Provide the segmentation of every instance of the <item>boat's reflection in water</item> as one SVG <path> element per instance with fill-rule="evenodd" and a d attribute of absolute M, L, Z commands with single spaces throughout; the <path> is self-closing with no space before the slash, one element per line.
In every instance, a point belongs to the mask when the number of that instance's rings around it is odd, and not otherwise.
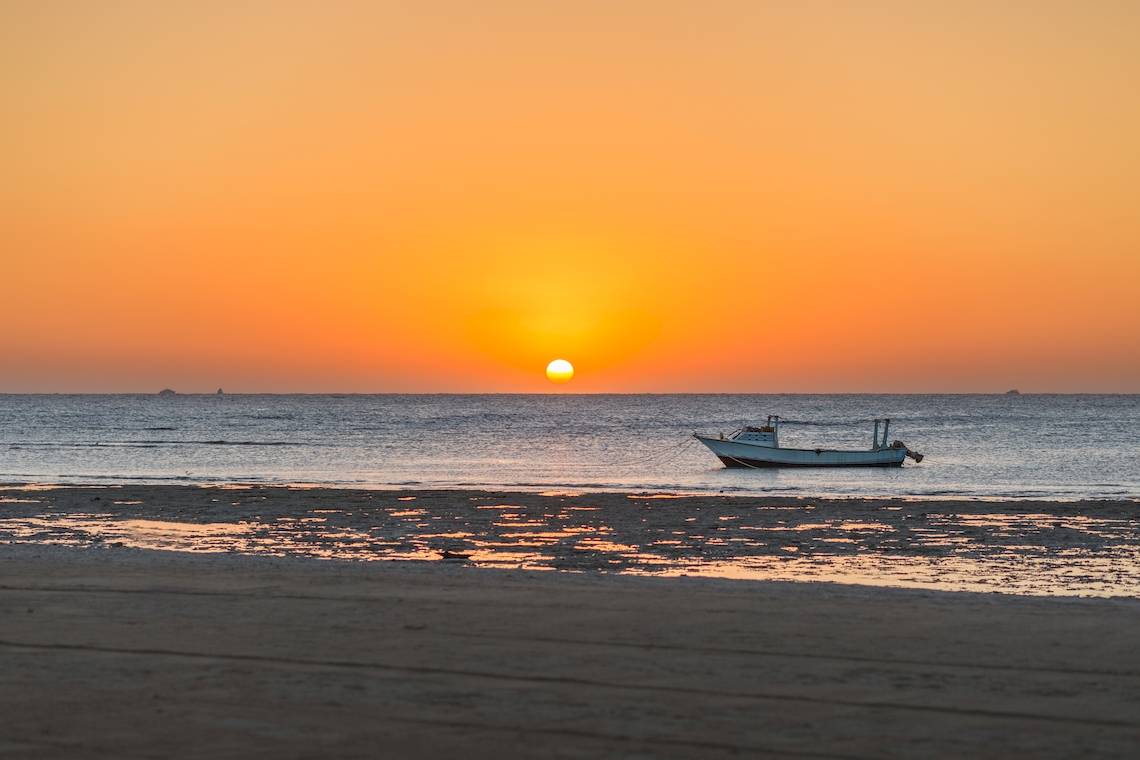
<path fill-rule="evenodd" d="M 0 541 L 81 546 L 119 546 L 152 550 L 235 553 L 365 560 L 424 560 L 502 568 L 575 571 L 602 570 L 641 574 L 764 580 L 821 581 L 889 586 L 1044 595 L 1134 596 L 1140 594 L 1140 526 L 1130 517 L 1021 512 L 996 502 L 970 514 L 941 511 L 935 504 L 776 506 L 726 500 L 695 503 L 640 496 L 626 502 L 567 492 L 550 492 L 507 504 L 499 498 L 438 498 L 427 503 L 410 496 L 380 496 L 366 508 L 314 508 L 295 515 L 268 514 L 220 522 L 218 511 L 183 510 L 191 520 L 157 519 L 123 515 L 123 511 L 148 514 L 141 500 L 111 502 L 114 511 L 32 513 L 0 519 Z M 30 508 L 36 499 L 27 495 L 5 506 Z"/>

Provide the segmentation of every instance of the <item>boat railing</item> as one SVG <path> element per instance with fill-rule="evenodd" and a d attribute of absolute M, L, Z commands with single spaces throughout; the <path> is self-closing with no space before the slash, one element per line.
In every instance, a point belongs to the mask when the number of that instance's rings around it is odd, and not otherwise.
<path fill-rule="evenodd" d="M 890 422 L 890 418 L 876 418 L 874 421 L 874 427 L 872 445 L 872 450 L 888 448 L 887 444 Z M 880 423 L 882 426 L 880 436 Z"/>

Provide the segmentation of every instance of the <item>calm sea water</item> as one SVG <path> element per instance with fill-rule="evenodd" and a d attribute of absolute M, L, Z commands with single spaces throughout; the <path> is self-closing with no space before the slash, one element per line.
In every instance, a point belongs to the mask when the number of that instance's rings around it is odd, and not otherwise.
<path fill-rule="evenodd" d="M 1081 498 L 1140 498 L 1140 395 L 427 395 L 176 395 L 0 395 L 0 480 L 26 482 L 320 483 L 373 486 L 630 489 L 704 492 L 927 497 L 949 496 Z M 785 417 L 780 443 L 790 447 L 866 447 L 870 442 L 872 417 L 892 417 L 891 434 L 927 456 L 921 464 L 888 469 L 727 470 L 689 435 L 692 431 L 726 432 L 745 423 L 762 421 L 768 413 Z"/>

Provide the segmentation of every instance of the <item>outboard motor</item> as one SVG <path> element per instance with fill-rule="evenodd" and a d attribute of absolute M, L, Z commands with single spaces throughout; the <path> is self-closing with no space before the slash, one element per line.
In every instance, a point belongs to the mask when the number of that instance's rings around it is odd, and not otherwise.
<path fill-rule="evenodd" d="M 914 460 L 916 463 L 920 463 L 924 458 L 923 454 L 910 450 L 902 440 L 895 440 L 892 444 L 892 448 L 902 448 L 906 450 L 906 456 Z"/>

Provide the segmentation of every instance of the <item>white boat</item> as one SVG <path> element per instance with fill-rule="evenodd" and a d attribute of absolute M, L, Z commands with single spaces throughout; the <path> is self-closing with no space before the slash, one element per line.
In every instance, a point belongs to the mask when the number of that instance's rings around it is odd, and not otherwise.
<path fill-rule="evenodd" d="M 811 449 L 781 448 L 779 444 L 779 416 L 770 415 L 766 424 L 760 427 L 746 426 L 727 435 L 721 434 L 717 437 L 693 434 L 695 438 L 705 445 L 728 467 L 759 468 L 804 466 L 802 467 L 901 466 L 908 455 L 916 462 L 923 460 L 923 455 L 912 451 L 901 441 L 897 440 L 888 445 L 887 441 L 890 419 L 875 419 L 872 446 L 867 450 Z"/>

